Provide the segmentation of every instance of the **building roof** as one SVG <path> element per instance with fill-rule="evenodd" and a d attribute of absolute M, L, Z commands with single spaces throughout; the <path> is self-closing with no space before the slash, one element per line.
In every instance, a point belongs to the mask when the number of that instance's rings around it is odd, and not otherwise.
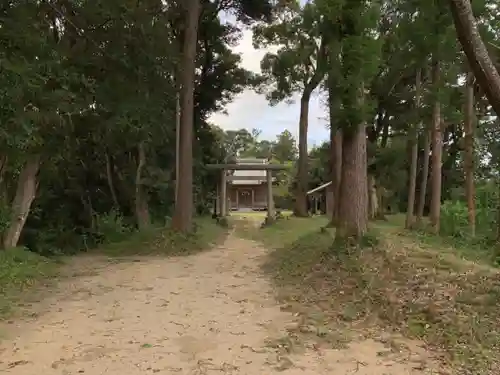
<path fill-rule="evenodd" d="M 234 185 L 258 185 L 267 181 L 266 174 L 266 170 L 235 170 L 232 176 L 239 177 L 253 177 L 247 180 L 241 179 L 230 181 Z M 236 158 L 236 164 L 267 164 L 269 163 L 268 159 L 250 158 Z"/>

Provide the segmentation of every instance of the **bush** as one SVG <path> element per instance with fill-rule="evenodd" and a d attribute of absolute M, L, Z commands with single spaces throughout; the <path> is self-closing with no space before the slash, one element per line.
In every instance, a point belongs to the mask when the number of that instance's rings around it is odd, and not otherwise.
<path fill-rule="evenodd" d="M 472 240 L 468 222 L 468 210 L 466 202 L 462 200 L 450 201 L 445 201 L 441 207 L 441 214 L 440 231 L 441 235 L 461 240 L 479 242 L 490 245 L 495 241 L 497 224 L 497 212 L 498 200 L 496 187 L 488 184 L 478 186 L 476 193 L 476 236 Z"/>
<path fill-rule="evenodd" d="M 97 253 L 108 255 L 106 256 L 116 257 L 143 255 L 159 255 L 170 256 L 189 255 L 201 251 L 209 249 L 216 244 L 223 240 L 228 232 L 228 230 L 211 218 L 204 217 L 195 219 L 192 232 L 188 234 L 183 234 L 173 230 L 169 227 L 159 227 L 151 226 L 149 230 L 143 231 L 136 231 L 127 236 L 125 240 L 109 243 L 94 250 Z"/>
<path fill-rule="evenodd" d="M 464 238 L 469 237 L 468 210 L 464 202 L 460 201 L 445 201 L 441 207 L 441 218 L 440 229 L 442 235 L 458 238 Z"/>
<path fill-rule="evenodd" d="M 499 253 L 497 239 L 497 227 L 498 195 L 497 188 L 494 184 L 488 183 L 487 184 L 479 185 L 476 192 L 476 231 L 475 236 L 472 236 L 469 225 L 467 204 L 464 200 L 446 201 L 442 204 L 441 209 L 440 236 L 444 239 L 453 239 L 452 244 L 456 249 L 461 249 L 462 255 L 469 259 L 485 261 L 491 264 L 498 265 Z"/>
<path fill-rule="evenodd" d="M 99 243 L 106 244 L 123 241 L 125 239 L 132 233 L 133 229 L 126 224 L 122 215 L 114 210 L 105 215 L 98 216 L 96 220 L 96 234 Z"/>

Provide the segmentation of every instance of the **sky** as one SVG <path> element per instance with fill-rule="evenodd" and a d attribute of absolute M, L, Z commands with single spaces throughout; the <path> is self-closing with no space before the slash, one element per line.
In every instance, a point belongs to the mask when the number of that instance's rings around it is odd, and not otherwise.
<path fill-rule="evenodd" d="M 275 106 L 270 106 L 264 95 L 257 94 L 252 90 L 245 90 L 234 99 L 226 108 L 227 115 L 220 112 L 212 115 L 210 121 L 226 130 L 235 130 L 243 128 L 250 130 L 254 128 L 261 130 L 261 139 L 274 140 L 276 135 L 287 129 L 298 139 L 298 128 L 300 107 L 298 95 L 292 104 L 281 103 Z M 310 104 L 308 143 L 309 148 L 315 145 L 319 145 L 329 138 L 326 119 L 326 111 L 318 95 L 313 95 Z M 264 49 L 254 49 L 252 45 L 252 30 L 245 30 L 239 44 L 233 48 L 234 52 L 242 55 L 242 67 L 260 74 L 260 61 L 268 50 Z"/>

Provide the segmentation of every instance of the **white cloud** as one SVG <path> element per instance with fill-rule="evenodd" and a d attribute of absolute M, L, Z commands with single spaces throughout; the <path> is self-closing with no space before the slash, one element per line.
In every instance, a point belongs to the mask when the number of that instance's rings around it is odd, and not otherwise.
<path fill-rule="evenodd" d="M 224 129 L 239 129 L 244 128 L 249 129 L 256 128 L 262 131 L 261 137 L 265 139 L 273 139 L 285 129 L 290 131 L 298 140 L 298 127 L 300 107 L 296 98 L 295 103 L 290 105 L 282 103 L 272 107 L 268 103 L 264 95 L 258 94 L 251 90 L 246 90 L 235 98 L 235 100 L 226 107 L 227 114 L 217 113 L 211 116 L 210 121 L 220 126 Z M 329 138 L 325 120 L 322 120 L 326 115 L 318 97 L 314 96 L 311 100 L 310 106 L 308 146 L 318 145 Z M 260 61 L 269 50 L 258 50 L 253 48 L 251 30 L 245 30 L 239 44 L 233 48 L 235 52 L 241 54 L 243 67 L 254 72 L 260 72 Z"/>

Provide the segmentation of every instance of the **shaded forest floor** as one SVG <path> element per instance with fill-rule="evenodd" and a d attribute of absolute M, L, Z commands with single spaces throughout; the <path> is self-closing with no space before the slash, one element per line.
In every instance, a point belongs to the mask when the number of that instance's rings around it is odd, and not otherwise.
<path fill-rule="evenodd" d="M 261 230 L 255 218 L 249 220 L 240 217 L 234 230 L 221 242 L 225 231 L 214 226 L 192 238 L 176 238 L 164 232 L 152 241 L 143 239 L 111 247 L 97 253 L 66 261 L 58 279 L 16 301 L 24 303 L 24 313 L 5 321 L 0 328 L 4 336 L 0 344 L 0 370 L 8 374 L 58 373 L 67 374 L 145 374 L 201 374 L 218 373 L 255 375 L 284 372 L 288 374 L 344 374 L 379 375 L 465 373 L 474 364 L 474 374 L 490 374 L 487 367 L 494 364 L 492 335 L 498 331 L 493 313 L 491 281 L 498 275 L 492 269 L 418 247 L 395 229 L 385 225 L 384 238 L 377 242 L 374 236 L 371 248 L 348 254 L 331 249 L 332 234 L 319 229 L 326 223 L 323 218 L 300 219 L 290 218 Z M 216 243 L 210 251 L 196 252 L 209 249 L 208 242 Z M 473 299 L 480 307 L 468 305 Z"/>

